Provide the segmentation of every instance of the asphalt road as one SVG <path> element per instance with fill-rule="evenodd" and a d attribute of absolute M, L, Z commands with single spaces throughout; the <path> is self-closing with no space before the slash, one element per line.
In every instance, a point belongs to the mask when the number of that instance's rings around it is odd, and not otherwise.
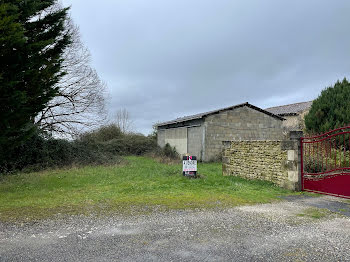
<path fill-rule="evenodd" d="M 151 214 L 132 217 L 114 216 L 104 218 L 76 216 L 63 219 L 43 221 L 39 223 L 17 225 L 11 224 L 0 224 L 0 261 L 350 261 L 350 218 L 345 215 L 350 203 L 329 197 L 320 198 L 291 198 L 279 203 L 240 207 L 231 209 L 203 211 L 198 210 L 184 211 L 155 212 Z M 328 206 L 341 205 L 340 211 L 345 212 L 343 215 L 327 212 L 325 218 L 315 219 L 302 214 L 311 208 L 322 204 Z"/>

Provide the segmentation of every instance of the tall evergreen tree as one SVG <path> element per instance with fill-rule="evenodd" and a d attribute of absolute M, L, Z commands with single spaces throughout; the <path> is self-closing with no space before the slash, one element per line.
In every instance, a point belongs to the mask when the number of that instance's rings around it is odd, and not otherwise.
<path fill-rule="evenodd" d="M 57 93 L 56 84 L 64 74 L 62 70 L 62 55 L 66 47 L 70 42 L 70 36 L 65 29 L 65 22 L 67 18 L 67 8 L 62 8 L 54 11 L 48 10 L 56 4 L 56 0 L 0 0 L 0 7 L 0 161 L 5 158 L 6 152 L 29 137 L 35 128 L 33 124 L 35 117 Z"/>
<path fill-rule="evenodd" d="M 318 98 L 314 100 L 311 107 L 309 113 L 305 117 L 305 125 L 308 132 L 316 133 L 320 133 L 324 132 L 340 127 L 344 126 L 349 125 L 350 121 L 350 84 L 346 78 L 344 78 L 343 81 L 337 81 L 334 85 L 323 90 Z"/>

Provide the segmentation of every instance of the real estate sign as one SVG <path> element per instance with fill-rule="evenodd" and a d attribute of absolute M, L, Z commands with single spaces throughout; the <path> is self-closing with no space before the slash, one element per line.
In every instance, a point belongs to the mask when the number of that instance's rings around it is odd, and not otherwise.
<path fill-rule="evenodd" d="M 196 156 L 183 156 L 183 175 L 188 176 L 192 176 L 196 177 L 197 169 L 197 161 Z"/>

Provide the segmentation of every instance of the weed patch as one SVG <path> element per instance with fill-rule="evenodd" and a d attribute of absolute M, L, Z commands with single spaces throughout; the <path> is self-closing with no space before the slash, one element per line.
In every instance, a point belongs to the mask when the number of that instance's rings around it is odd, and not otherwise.
<path fill-rule="evenodd" d="M 301 213 L 297 214 L 297 216 L 304 217 L 308 217 L 314 219 L 321 219 L 326 217 L 332 214 L 332 212 L 327 209 L 315 208 L 307 208 Z"/>

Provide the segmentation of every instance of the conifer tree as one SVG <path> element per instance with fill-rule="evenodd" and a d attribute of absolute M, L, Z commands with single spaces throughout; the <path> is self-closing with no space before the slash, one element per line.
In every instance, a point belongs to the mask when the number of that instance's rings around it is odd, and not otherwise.
<path fill-rule="evenodd" d="M 305 117 L 305 121 L 306 131 L 312 133 L 322 133 L 336 128 L 345 126 L 350 124 L 350 84 L 345 77 L 342 82 L 338 81 L 334 85 L 323 90 L 318 98 L 314 100 L 311 107 L 309 113 Z"/>
<path fill-rule="evenodd" d="M 0 162 L 8 150 L 19 144 L 29 137 L 35 128 L 34 123 L 35 117 L 57 93 L 56 84 L 64 74 L 62 70 L 62 55 L 66 47 L 70 42 L 70 36 L 64 28 L 68 9 L 64 8 L 53 11 L 47 11 L 56 4 L 56 0 L 0 0 L 0 7 Z"/>

